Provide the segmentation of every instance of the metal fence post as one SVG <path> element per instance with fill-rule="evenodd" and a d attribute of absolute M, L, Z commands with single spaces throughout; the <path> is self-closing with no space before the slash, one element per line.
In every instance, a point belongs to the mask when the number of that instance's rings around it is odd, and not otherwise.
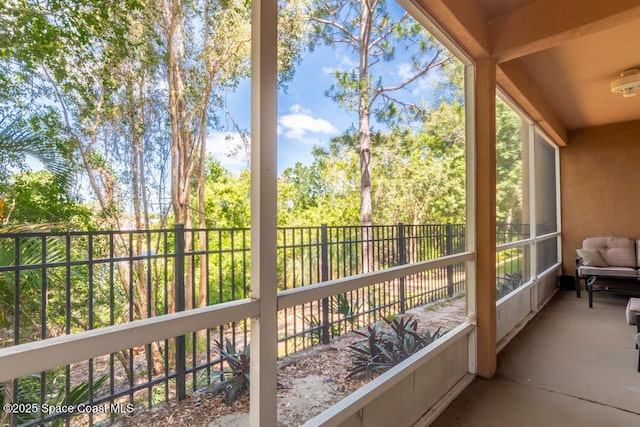
<path fill-rule="evenodd" d="M 397 223 L 398 243 L 398 257 L 399 255 L 398 264 L 401 265 L 406 264 L 406 252 L 404 230 L 404 223 Z M 405 276 L 401 276 L 399 280 L 399 288 L 400 310 L 401 313 L 405 313 L 406 309 L 405 281 L 406 280 Z"/>
<path fill-rule="evenodd" d="M 446 255 L 451 255 L 454 251 L 454 228 L 452 224 L 448 223 L 446 225 L 446 230 L 445 234 L 446 238 Z M 454 295 L 454 267 L 452 264 L 448 264 L 446 268 L 447 270 L 447 290 L 450 297 Z"/>
<path fill-rule="evenodd" d="M 185 280 L 184 273 L 185 251 L 185 230 L 183 224 L 175 224 L 175 263 L 174 267 L 175 287 L 175 312 L 184 311 L 185 307 Z M 176 337 L 176 392 L 178 400 L 183 400 L 186 396 L 186 356 L 185 335 Z"/>
<path fill-rule="evenodd" d="M 322 223 L 321 228 L 321 281 L 324 282 L 328 281 L 329 277 L 328 254 L 328 242 L 327 225 Z M 329 332 L 329 297 L 322 298 L 322 340 L 323 344 L 328 344 L 330 339 Z"/>

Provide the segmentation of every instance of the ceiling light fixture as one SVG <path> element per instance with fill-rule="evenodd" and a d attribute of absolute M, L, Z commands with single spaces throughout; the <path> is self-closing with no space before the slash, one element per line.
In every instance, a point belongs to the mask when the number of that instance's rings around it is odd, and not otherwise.
<path fill-rule="evenodd" d="M 635 96 L 637 91 L 640 90 L 640 71 L 636 68 L 632 68 L 621 73 L 621 78 L 616 80 L 611 83 L 611 92 L 616 93 L 622 93 L 623 97 L 631 97 Z"/>

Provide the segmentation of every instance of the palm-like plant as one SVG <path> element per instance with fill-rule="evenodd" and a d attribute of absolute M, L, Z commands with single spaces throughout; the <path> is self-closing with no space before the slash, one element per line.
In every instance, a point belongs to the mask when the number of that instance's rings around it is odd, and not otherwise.
<path fill-rule="evenodd" d="M 62 147 L 43 134 L 37 133 L 22 119 L 12 119 L 5 116 L 0 118 L 0 163 L 7 165 L 24 165 L 28 157 L 32 157 L 40 162 L 45 169 L 53 173 L 57 185 L 66 187 L 70 180 L 72 171 L 70 159 L 68 153 L 64 153 Z M 6 180 L 7 176 L 11 171 L 4 168 L 0 172 L 0 183 Z"/>
<path fill-rule="evenodd" d="M 250 346 L 248 343 L 242 351 L 238 351 L 233 343 L 227 338 L 224 346 L 218 340 L 217 344 L 222 361 L 227 365 L 223 370 L 212 373 L 211 377 L 217 381 L 212 388 L 214 392 L 223 394 L 227 404 L 231 405 L 240 394 L 248 390 L 250 385 Z"/>
<path fill-rule="evenodd" d="M 418 320 L 410 316 L 403 318 L 395 318 L 391 320 L 383 319 L 389 328 L 383 330 L 381 322 L 368 326 L 366 333 L 355 331 L 367 339 L 348 348 L 354 357 L 348 378 L 363 373 L 373 375 L 382 372 L 399 363 L 426 346 L 430 344 L 444 334 L 439 327 L 433 334 L 428 330 L 422 333 L 418 332 Z"/>
<path fill-rule="evenodd" d="M 9 334 L 4 331 L 14 328 L 13 321 L 14 314 L 18 313 L 20 318 L 20 335 L 21 341 L 38 339 L 41 329 L 41 316 L 43 312 L 47 313 L 47 327 L 64 325 L 64 318 L 65 296 L 63 292 L 52 292 L 47 294 L 47 307 L 41 307 L 42 293 L 52 289 L 61 289 L 64 285 L 66 277 L 60 269 L 48 269 L 45 280 L 42 268 L 34 267 L 45 263 L 53 264 L 65 262 L 66 258 L 64 241 L 59 238 L 50 236 L 45 238 L 35 237 L 3 237 L 3 233 L 33 232 L 47 229 L 46 225 L 0 227 L 0 266 L 35 266 L 21 270 L 19 275 L 12 271 L 5 271 L 0 273 L 0 347 L 3 347 L 3 336 L 8 339 Z M 15 308 L 16 275 L 19 279 L 19 305 Z M 42 258 L 43 245 L 46 245 L 46 259 Z M 86 278 L 79 270 L 80 281 Z M 16 246 L 19 250 L 16 254 Z"/>

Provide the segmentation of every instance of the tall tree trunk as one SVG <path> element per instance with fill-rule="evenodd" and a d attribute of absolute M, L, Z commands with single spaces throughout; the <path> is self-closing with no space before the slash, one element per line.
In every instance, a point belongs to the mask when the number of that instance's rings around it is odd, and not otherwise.
<path fill-rule="evenodd" d="M 200 228 L 199 235 L 199 247 L 200 251 L 206 250 L 207 244 L 207 235 L 204 230 L 206 227 L 205 204 L 205 184 L 206 166 L 205 162 L 206 156 L 206 144 L 202 141 L 200 147 L 200 155 L 198 177 L 198 218 L 199 216 L 198 227 Z M 203 307 L 207 305 L 207 257 L 202 255 L 200 259 L 199 269 L 198 306 Z M 201 139 L 205 139 L 206 131 L 206 120 L 201 122 L 202 129 L 200 135 Z"/>
<path fill-rule="evenodd" d="M 144 158 L 144 111 L 142 93 L 142 88 L 144 81 L 139 83 L 140 88 L 138 99 L 134 96 L 133 83 L 129 82 L 127 91 L 129 96 L 130 120 L 130 129 L 132 152 L 131 168 L 132 172 L 132 195 L 136 230 L 142 230 L 148 227 L 148 212 L 142 206 L 141 195 L 145 195 Z M 149 282 L 148 274 L 144 260 L 139 260 L 131 267 L 136 269 L 137 273 L 133 278 L 139 304 L 137 315 L 141 319 L 155 316 L 155 305 L 151 298 L 151 293 L 147 286 Z M 164 369 L 164 364 L 158 343 L 152 343 L 150 347 L 153 374 L 157 375 L 162 373 Z M 146 249 L 144 235 L 137 233 L 135 237 L 136 254 L 142 254 Z M 146 221 L 143 223 L 143 216 Z"/>
<path fill-rule="evenodd" d="M 205 228 L 204 199 L 206 147 L 207 115 L 209 101 L 218 64 L 210 57 L 204 62 L 203 85 L 200 89 L 201 97 L 195 105 L 187 105 L 183 66 L 185 43 L 184 19 L 181 8 L 183 7 L 179 0 L 168 0 L 164 10 L 166 26 L 168 83 L 169 91 L 169 108 L 171 119 L 172 151 L 172 202 L 176 223 L 183 223 L 186 230 L 191 230 L 195 220 L 190 205 L 192 182 L 195 172 L 198 171 L 197 187 L 198 227 Z M 194 305 L 203 306 L 207 303 L 206 292 L 207 288 L 206 261 L 204 257 L 200 260 L 197 288 L 194 268 L 195 262 L 187 262 L 185 269 L 185 308 L 190 310 Z M 209 2 L 205 2 L 203 29 L 205 52 L 209 45 L 210 20 L 209 13 Z M 185 234 L 185 251 L 193 252 L 196 237 L 192 231 Z M 201 231 L 197 237 L 201 249 L 206 248 L 206 235 Z M 193 293 L 197 289 L 197 296 Z"/>
<path fill-rule="evenodd" d="M 363 272 L 368 272 L 374 270 L 373 249 L 372 207 L 371 193 L 372 189 L 370 164 L 371 156 L 371 140 L 370 136 L 368 116 L 363 114 L 360 120 L 359 141 L 360 139 L 360 172 L 361 176 L 360 195 L 360 218 L 362 230 L 363 248 Z"/>
<path fill-rule="evenodd" d="M 207 120 L 207 115 L 210 96 L 213 84 L 213 74 L 212 70 L 207 69 L 205 73 L 205 78 L 207 82 L 206 87 L 202 94 L 201 103 L 201 108 L 199 117 L 200 125 L 198 137 L 198 141 L 200 149 L 198 167 L 198 226 L 201 230 L 199 233 L 199 245 L 200 251 L 205 251 L 207 244 L 207 236 L 205 231 L 206 225 L 205 204 L 206 150 Z M 199 266 L 198 303 L 198 307 L 202 307 L 206 306 L 208 302 L 207 297 L 207 257 L 201 255 Z M 209 1 L 205 1 L 204 10 L 203 38 L 205 49 L 209 44 L 210 21 L 209 16 Z M 215 61 L 207 61 L 204 63 L 215 63 Z"/>
<path fill-rule="evenodd" d="M 206 226 L 205 205 L 206 147 L 205 141 L 206 137 L 206 109 L 202 114 L 201 127 L 200 136 L 200 152 L 198 174 L 198 228 L 200 229 L 198 239 L 199 250 L 201 253 L 207 249 L 207 234 L 205 230 Z M 208 258 L 204 255 L 200 255 L 199 272 L 198 295 L 197 303 L 198 307 L 204 307 L 208 304 L 207 291 L 208 283 L 207 270 Z M 206 331 L 202 330 L 197 332 L 198 339 L 204 339 L 206 336 Z"/>
<path fill-rule="evenodd" d="M 360 151 L 360 172 L 361 176 L 360 193 L 360 218 L 362 230 L 363 248 L 363 272 L 368 272 L 375 269 L 373 255 L 372 202 L 371 196 L 372 192 L 371 169 L 370 163 L 371 157 L 370 107 L 370 98 L 369 91 L 371 84 L 369 77 L 369 46 L 373 13 L 365 0 L 360 19 L 360 35 L 359 39 L 360 47 L 359 80 L 359 124 L 358 135 Z"/>
<path fill-rule="evenodd" d="M 184 155 L 182 135 L 180 124 L 184 107 L 184 89 L 181 78 L 180 65 L 182 56 L 183 30 L 182 16 L 179 7 L 179 1 L 168 1 L 164 6 L 165 36 L 167 44 L 167 80 L 169 92 L 169 108 L 171 127 L 171 199 L 175 223 L 181 223 L 186 225 L 185 211 L 183 202 L 184 198 L 182 189 L 184 180 Z M 174 292 L 169 291 L 169 311 L 174 312 L 176 308 Z"/>
<path fill-rule="evenodd" d="M 110 171 L 103 168 L 97 168 L 93 166 L 89 159 L 97 137 L 93 132 L 92 139 L 84 146 L 81 138 L 74 134 L 72 135 L 76 141 L 90 185 L 102 211 L 105 215 L 108 227 L 118 230 L 123 229 L 115 209 L 117 204 L 115 179 Z M 140 287 L 130 283 L 126 265 L 116 263 L 116 272 L 125 295 L 129 295 L 132 285 L 138 292 L 132 302 L 133 310 L 132 317 L 142 319 L 148 317 L 141 301 L 140 294 Z M 116 245 L 115 252 L 125 254 L 131 250 L 128 241 L 120 234 L 116 234 Z M 163 369 L 155 362 L 163 360 L 156 345 L 153 356 L 154 364 L 154 372 L 160 373 Z M 94 120 L 94 129 L 98 126 L 102 119 L 98 116 Z M 146 290 L 142 289 L 143 298 L 146 298 Z"/>

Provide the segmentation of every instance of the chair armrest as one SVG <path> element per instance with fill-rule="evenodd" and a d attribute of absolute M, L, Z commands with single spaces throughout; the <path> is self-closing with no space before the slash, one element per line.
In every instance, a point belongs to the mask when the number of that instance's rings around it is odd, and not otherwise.
<path fill-rule="evenodd" d="M 575 275 L 576 279 L 579 278 L 579 268 L 582 264 L 583 266 L 582 260 L 583 259 L 579 256 L 576 256 L 575 261 Z"/>
<path fill-rule="evenodd" d="M 576 295 L 579 299 L 581 296 L 581 287 L 580 282 L 579 271 L 578 270 L 581 263 L 581 258 L 582 257 L 576 256 L 575 261 L 575 273 L 574 280 L 575 278 Z"/>

